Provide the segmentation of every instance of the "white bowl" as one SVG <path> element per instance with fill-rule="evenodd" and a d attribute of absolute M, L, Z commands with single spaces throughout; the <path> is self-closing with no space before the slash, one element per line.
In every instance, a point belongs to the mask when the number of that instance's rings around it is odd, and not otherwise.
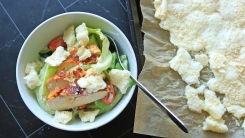
<path fill-rule="evenodd" d="M 122 53 L 127 55 L 129 60 L 131 74 L 135 77 L 137 76 L 137 65 L 135 56 L 134 52 L 130 43 L 126 37 L 119 28 L 112 23 L 106 19 L 94 14 L 82 12 L 69 12 L 71 13 L 66 13 L 55 16 L 45 21 L 35 28 L 28 37 L 23 44 L 18 56 L 16 68 L 16 75 L 18 88 L 21 96 L 24 102 L 31 112 L 37 117 L 41 120 L 49 125 L 59 129 L 70 131 L 82 131 L 94 129 L 106 124 L 112 120 L 116 117 L 122 112 L 129 102 L 135 90 L 135 86 L 130 90 L 112 110 L 96 118 L 95 122 L 89 123 L 83 123 L 78 119 L 66 125 L 61 124 L 54 121 L 54 117 L 41 109 L 36 99 L 35 93 L 26 86 L 23 78 L 25 74 L 24 70 L 27 63 L 32 62 L 39 58 L 38 52 L 44 48 L 54 38 L 62 34 L 69 26 L 74 25 L 78 25 L 84 22 L 88 27 L 95 28 L 99 28 L 105 33 L 113 37 L 117 41 L 119 49 Z"/>

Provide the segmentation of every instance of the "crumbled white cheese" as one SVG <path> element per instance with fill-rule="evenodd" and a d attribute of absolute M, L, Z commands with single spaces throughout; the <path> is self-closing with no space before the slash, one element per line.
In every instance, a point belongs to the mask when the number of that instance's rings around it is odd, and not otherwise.
<path fill-rule="evenodd" d="M 195 59 L 202 64 L 203 68 L 204 67 L 208 66 L 208 56 L 205 54 L 198 54 L 200 55 L 195 55 Z"/>
<path fill-rule="evenodd" d="M 122 94 L 125 94 L 127 91 L 128 86 L 129 88 L 130 78 L 130 72 L 128 70 L 124 70 L 112 69 L 109 73 L 110 79 L 112 84 L 117 86 Z"/>
<path fill-rule="evenodd" d="M 245 107 L 242 107 L 238 105 L 233 105 L 226 107 L 226 108 L 228 112 L 233 114 L 237 119 L 239 119 L 243 117 L 245 117 Z"/>
<path fill-rule="evenodd" d="M 217 119 L 213 118 L 212 116 L 208 116 L 203 123 L 203 130 L 209 130 L 220 133 L 224 133 L 228 131 L 228 128 L 225 124 L 225 120 L 221 119 L 223 118 Z"/>
<path fill-rule="evenodd" d="M 75 32 L 76 30 L 76 37 L 78 41 L 81 46 L 86 46 L 89 41 L 88 32 L 88 30 L 85 23 L 82 23 L 82 24 L 77 27 L 76 26 Z"/>
<path fill-rule="evenodd" d="M 208 112 L 212 117 L 216 119 L 220 119 L 222 117 L 226 110 L 222 103 L 221 102 L 219 98 L 218 99 L 215 93 L 216 92 L 210 91 L 212 90 L 205 89 L 204 94 L 205 99 L 204 104 L 204 110 Z"/>
<path fill-rule="evenodd" d="M 89 75 L 91 76 L 86 76 L 81 78 L 77 81 L 78 85 L 82 88 L 86 88 L 86 92 L 91 93 L 96 92 L 101 89 L 105 89 L 106 88 L 106 84 L 104 80 L 103 79 L 103 75 Z"/>
<path fill-rule="evenodd" d="M 205 89 L 206 89 L 206 86 L 207 85 L 204 84 L 200 85 L 197 89 L 197 93 L 199 94 L 203 94 Z"/>
<path fill-rule="evenodd" d="M 193 60 L 192 60 L 190 55 L 185 49 L 181 48 L 179 48 L 177 52 L 177 54 L 169 63 L 171 68 L 178 72 L 181 76 L 184 81 L 188 84 L 197 84 L 201 83 L 199 82 L 198 78 L 200 75 L 200 71 L 201 71 L 203 67 L 200 63 Z"/>
<path fill-rule="evenodd" d="M 218 69 L 226 66 L 225 65 L 224 63 L 226 60 L 225 56 L 219 53 L 215 52 L 211 52 L 209 55 L 210 59 L 209 57 L 210 68 L 213 69 Z"/>
<path fill-rule="evenodd" d="M 55 121 L 63 124 L 67 124 L 72 118 L 72 112 L 68 111 L 57 111 L 56 109 L 54 119 Z"/>
<path fill-rule="evenodd" d="M 245 78 L 244 72 L 245 68 L 245 47 L 244 42 L 245 35 L 244 31 L 245 23 L 244 17 L 245 5 L 244 1 L 239 0 L 231 1 L 223 0 L 219 1 L 215 0 L 205 0 L 201 1 L 195 0 L 178 1 L 162 0 L 154 0 L 155 12 L 155 17 L 161 20 L 160 27 L 170 32 L 170 42 L 179 48 L 183 48 L 193 54 L 202 53 L 209 55 L 209 66 L 214 76 L 206 83 L 209 89 L 224 95 L 223 102 L 224 107 L 230 108 L 230 112 L 235 116 L 240 117 L 244 113 L 240 112 L 232 112 L 236 110 L 233 106 L 238 105 L 245 109 L 245 86 L 244 82 Z M 203 59 L 197 59 L 201 57 L 195 57 L 197 61 L 204 65 L 208 62 L 204 58 L 205 64 L 202 63 Z M 175 71 L 180 71 L 178 64 L 177 63 Z M 223 110 L 219 110 L 217 114 L 222 114 Z M 186 81 L 182 74 L 179 72 L 183 80 Z M 189 73 L 194 72 L 191 69 Z M 217 102 L 219 106 L 222 103 Z M 206 78 L 207 80 L 207 76 L 201 76 Z M 183 64 L 180 61 L 179 64 Z"/>
<path fill-rule="evenodd" d="M 65 50 L 64 49 L 62 46 L 58 46 L 60 47 L 57 47 L 55 52 L 50 56 L 45 59 L 45 62 L 49 64 L 51 66 L 57 66 L 61 64 L 70 54 L 70 53 Z"/>
<path fill-rule="evenodd" d="M 238 0 L 231 2 L 233 1 L 229 1 L 221 0 L 219 2 L 220 6 L 219 7 L 220 14 L 223 18 L 223 19 L 228 21 L 235 22 L 233 23 L 239 27 L 243 27 L 244 25 L 244 16 L 243 11 L 244 13 L 244 8 L 245 4 L 244 1 L 240 1 Z"/>
<path fill-rule="evenodd" d="M 37 88 L 36 87 L 41 85 L 41 82 L 38 76 L 38 74 L 36 70 L 35 69 L 35 65 L 31 63 L 28 63 L 25 70 L 26 70 L 27 75 L 24 77 L 25 82 L 27 86 L 31 89 Z"/>
<path fill-rule="evenodd" d="M 191 111 L 195 111 L 196 112 L 201 113 L 201 112 L 204 107 L 204 102 L 198 97 L 198 93 L 197 89 L 194 88 L 188 85 L 187 85 L 185 89 L 185 95 L 187 99 L 187 103 L 188 107 Z"/>
<path fill-rule="evenodd" d="M 38 60 L 34 61 L 36 62 L 27 63 L 25 70 L 26 75 L 27 74 L 31 73 L 30 72 L 33 68 L 33 66 L 35 70 L 38 74 L 39 73 L 44 64 L 44 63 Z"/>
<path fill-rule="evenodd" d="M 164 20 L 167 15 L 167 8 L 168 8 L 167 4 L 167 0 L 155 0 L 154 2 L 155 10 L 156 8 L 155 15 L 154 16 L 159 19 L 162 20 Z"/>
<path fill-rule="evenodd" d="M 76 41 L 75 33 L 74 29 L 74 25 L 70 26 L 67 30 L 65 30 L 63 34 L 63 39 L 65 43 L 66 41 L 67 46 L 67 50 L 70 50 L 74 45 Z"/>
<path fill-rule="evenodd" d="M 227 80 L 236 80 L 240 77 L 239 74 L 240 71 L 235 68 L 235 67 L 230 66 L 225 68 L 225 73 L 223 74 L 221 74 L 227 78 Z"/>
<path fill-rule="evenodd" d="M 86 59 L 91 56 L 91 54 L 90 50 L 85 48 L 84 46 L 81 46 L 78 50 L 76 54 L 77 55 L 79 56 L 79 60 L 81 60 L 81 61 Z"/>
<path fill-rule="evenodd" d="M 79 112 L 79 116 L 82 122 L 94 122 L 95 118 L 98 114 L 99 113 L 99 109 L 92 111 L 88 111 L 80 110 Z"/>
<path fill-rule="evenodd" d="M 207 84 L 209 88 L 213 90 L 214 91 L 218 92 L 222 94 L 225 94 L 225 97 L 223 99 L 223 105 L 226 107 L 228 107 L 232 105 L 239 105 L 243 107 L 245 107 L 245 101 L 244 103 L 245 96 L 244 92 L 245 90 L 245 86 L 242 82 L 237 79 L 233 80 L 227 79 L 220 79 L 212 78 L 214 79 L 210 79 Z"/>
<path fill-rule="evenodd" d="M 216 78 L 213 78 L 209 79 L 209 81 L 207 83 L 208 88 L 213 91 L 217 92 L 221 92 L 219 90 L 219 82 Z"/>

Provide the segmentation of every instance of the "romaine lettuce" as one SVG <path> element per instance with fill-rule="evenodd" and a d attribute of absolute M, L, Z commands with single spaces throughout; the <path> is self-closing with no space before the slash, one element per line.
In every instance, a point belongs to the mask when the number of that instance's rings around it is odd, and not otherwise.
<path fill-rule="evenodd" d="M 50 114 L 54 114 L 56 112 L 54 111 L 49 109 L 46 102 L 46 99 L 49 93 L 47 89 L 46 82 L 46 81 L 54 75 L 57 69 L 57 67 L 53 67 L 49 65 L 46 62 L 44 66 L 41 70 L 39 76 L 41 83 L 41 85 L 35 89 L 36 93 L 37 100 L 41 108 L 45 111 Z"/>
<path fill-rule="evenodd" d="M 112 55 L 110 49 L 109 51 L 109 46 L 110 44 L 108 38 L 102 33 L 100 29 L 96 29 L 88 28 L 89 34 L 90 35 L 94 35 L 99 47 L 100 47 L 101 51 L 102 51 L 99 58 L 97 63 L 90 66 L 94 69 L 94 70 L 96 73 L 100 73 L 105 70 L 109 68 L 111 65 L 112 59 Z M 91 44 L 91 41 L 90 42 Z"/>

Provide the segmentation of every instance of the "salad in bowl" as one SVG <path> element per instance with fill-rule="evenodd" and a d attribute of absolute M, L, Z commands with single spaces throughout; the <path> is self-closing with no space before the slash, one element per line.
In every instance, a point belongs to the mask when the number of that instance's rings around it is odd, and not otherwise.
<path fill-rule="evenodd" d="M 130 79 L 130 72 L 127 70 L 122 70 L 122 68 L 117 60 L 116 52 L 110 51 L 110 43 L 107 37 L 98 29 L 88 28 L 84 22 L 76 27 L 73 25 L 68 28 L 62 35 L 55 38 L 49 43 L 49 45 L 39 52 L 40 58 L 41 59 L 27 64 L 25 70 L 26 75 L 24 78 L 26 85 L 36 93 L 37 100 L 41 108 L 46 112 L 50 114 L 54 114 L 54 120 L 65 125 L 75 117 L 79 116 L 82 122 L 93 122 L 96 116 L 100 115 L 109 111 L 119 102 L 122 97 L 134 84 L 133 80 Z M 121 60 L 128 70 L 128 61 L 126 55 L 121 55 Z"/>
<path fill-rule="evenodd" d="M 121 113 L 129 102 L 135 89 L 134 81 L 130 79 L 130 74 L 136 77 L 137 73 L 136 59 L 132 48 L 129 42 L 123 33 L 113 24 L 107 20 L 99 16 L 93 14 L 80 12 L 73 12 L 71 13 L 66 13 L 52 17 L 37 27 L 28 37 L 22 47 L 18 57 L 16 71 L 17 83 L 22 99 L 33 114 L 46 123 L 52 126 L 63 130 L 74 131 L 84 131 L 100 127 L 109 122 Z M 116 53 L 110 47 L 110 42 L 104 33 L 113 37 L 117 40 L 120 52 L 120 58 L 124 66 L 128 70 L 123 70 L 118 61 Z M 63 22 L 63 24 L 57 24 L 57 22 Z M 95 23 L 100 21 L 100 24 Z"/>

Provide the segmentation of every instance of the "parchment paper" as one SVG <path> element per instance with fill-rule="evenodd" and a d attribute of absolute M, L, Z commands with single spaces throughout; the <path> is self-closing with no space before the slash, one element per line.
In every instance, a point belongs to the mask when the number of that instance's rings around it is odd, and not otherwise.
<path fill-rule="evenodd" d="M 193 137 L 197 138 L 202 137 L 212 138 L 219 137 L 244 137 L 243 132 L 240 126 L 237 126 L 233 117 L 227 113 L 222 117 L 225 119 L 229 129 L 228 133 L 222 134 L 209 131 L 203 131 L 202 128 L 203 124 L 202 123 L 208 115 L 204 110 L 202 114 L 192 112 L 188 108 L 186 103 L 186 99 L 184 95 L 184 90 L 187 83 L 183 82 L 179 74 L 171 69 L 168 62 L 176 55 L 177 47 L 170 43 L 169 38 L 169 32 L 164 30 L 159 27 L 159 20 L 154 17 L 154 12 L 153 0 L 141 0 L 140 4 L 143 17 L 142 31 L 145 33 L 144 38 L 144 50 L 145 62 L 142 71 L 139 76 L 139 81 L 149 90 L 165 105 L 184 122 L 190 132 L 187 134 L 183 132 L 176 125 L 140 90 L 138 92 L 138 96 L 137 101 L 135 118 L 134 127 L 134 132 L 137 133 L 161 137 L 169 137 L 188 138 Z M 205 69 L 201 72 L 202 80 L 206 82 L 209 75 L 208 69 Z"/>

